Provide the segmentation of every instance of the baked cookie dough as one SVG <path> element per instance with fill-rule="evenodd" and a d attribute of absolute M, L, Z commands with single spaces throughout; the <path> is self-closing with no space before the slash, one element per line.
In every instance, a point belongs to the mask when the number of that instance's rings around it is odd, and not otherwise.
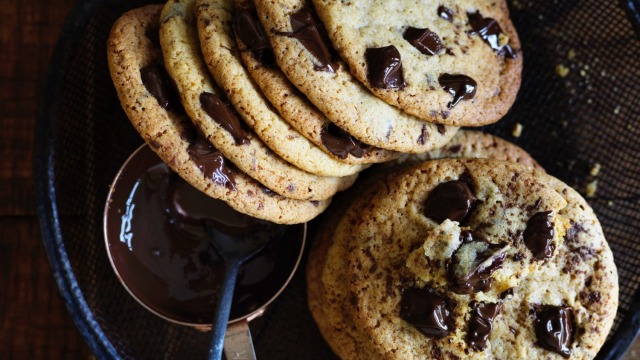
<path fill-rule="evenodd" d="M 298 200 L 321 200 L 329 198 L 338 191 L 346 189 L 355 181 L 356 175 L 341 177 L 327 177 L 315 175 L 299 169 L 276 155 L 252 132 L 246 126 L 227 102 L 223 94 L 210 79 L 209 74 L 201 54 L 195 21 L 195 0 L 170 0 L 165 5 L 161 14 L 160 24 L 160 40 L 166 68 L 176 85 L 187 114 L 205 138 L 242 171 L 278 194 Z"/>
<path fill-rule="evenodd" d="M 196 134 L 195 129 L 187 117 L 163 65 L 162 53 L 157 42 L 161 5 L 151 5 L 126 12 L 113 25 L 108 41 L 108 62 L 111 75 L 124 111 L 150 148 L 179 175 L 197 189 L 212 197 L 223 200 L 235 209 L 254 217 L 285 224 L 305 222 L 320 214 L 329 204 L 328 200 L 316 202 L 289 199 L 267 191 L 264 187 L 230 164 L 228 160 L 207 142 Z"/>
<path fill-rule="evenodd" d="M 386 182 L 384 191 L 375 196 L 352 229 L 349 244 L 348 286 L 354 324 L 364 337 L 370 339 L 372 351 L 380 358 L 411 359 L 424 357 L 502 359 L 594 358 L 604 342 L 614 320 L 618 303 L 617 273 L 612 254 L 593 211 L 575 191 L 555 178 L 519 164 L 485 159 L 451 159 L 425 162 Z"/>
<path fill-rule="evenodd" d="M 378 97 L 421 119 L 456 126 L 478 126 L 495 122 L 505 115 L 515 100 L 521 82 L 522 60 L 518 36 L 509 18 L 506 0 L 487 2 L 473 0 L 433 2 L 409 0 L 365 1 L 313 0 L 317 13 L 337 51 L 348 65 L 353 75 Z"/>
<path fill-rule="evenodd" d="M 368 177 L 362 177 L 356 185 L 335 199 L 330 211 L 325 214 L 314 240 L 307 267 L 307 285 L 309 308 L 323 336 L 333 350 L 340 358 L 370 360 L 378 357 L 370 351 L 371 343 L 356 327 L 351 316 L 352 307 L 348 294 L 347 262 L 348 254 L 348 245 L 351 234 L 350 229 L 360 221 L 360 215 L 377 193 L 386 189 L 383 179 L 391 179 L 399 171 L 431 159 L 466 157 L 472 158 L 476 157 L 519 162 L 523 165 L 542 169 L 524 150 L 509 142 L 494 136 L 476 131 L 459 131 L 446 148 L 427 153 L 414 155 L 406 155 L 395 161 L 375 166 L 371 169 Z"/>
<path fill-rule="evenodd" d="M 457 128 L 423 121 L 400 110 L 376 97 L 353 77 L 345 64 L 332 55 L 330 44 L 323 39 L 321 28 L 314 15 L 311 7 L 301 0 L 256 0 L 254 2 L 260 19 L 270 39 L 276 61 L 281 69 L 288 78 L 326 117 L 340 128 L 364 143 L 385 149 L 409 153 L 425 152 L 444 145 L 456 132 Z"/>

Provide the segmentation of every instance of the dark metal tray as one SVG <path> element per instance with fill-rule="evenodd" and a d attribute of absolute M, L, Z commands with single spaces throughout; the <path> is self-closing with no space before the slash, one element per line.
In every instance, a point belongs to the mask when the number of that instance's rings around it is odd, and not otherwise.
<path fill-rule="evenodd" d="M 640 239 L 640 81 L 639 0 L 621 2 L 613 0 L 512 0 L 509 5 L 522 42 L 525 62 L 522 87 L 515 105 L 505 119 L 484 129 L 515 142 L 529 151 L 550 173 L 582 191 L 588 182 L 597 180 L 598 191 L 589 201 L 599 217 L 614 254 L 620 277 L 620 307 L 612 333 L 600 356 L 603 360 L 620 358 L 640 329 Z M 112 272 L 103 245 L 101 219 L 109 184 L 121 164 L 141 142 L 121 108 L 110 80 L 106 60 L 106 41 L 111 25 L 126 10 L 142 5 L 144 1 L 79 1 L 68 18 L 51 63 L 46 86 L 39 109 L 34 168 L 38 199 L 38 209 L 44 244 L 60 291 L 77 326 L 98 359 L 125 358 L 205 358 L 209 337 L 197 331 L 165 322 L 145 310 L 129 297 Z M 317 330 L 307 309 L 303 270 L 299 271 L 289 287 L 261 318 L 251 323 L 258 357 L 273 359 L 324 359 L 334 357 Z M 525 128 L 522 137 L 514 138 L 510 132 L 517 122 Z M 570 69 L 569 74 L 562 78 L 554 71 L 559 64 Z M 603 166 L 596 178 L 588 172 L 596 162 Z"/>

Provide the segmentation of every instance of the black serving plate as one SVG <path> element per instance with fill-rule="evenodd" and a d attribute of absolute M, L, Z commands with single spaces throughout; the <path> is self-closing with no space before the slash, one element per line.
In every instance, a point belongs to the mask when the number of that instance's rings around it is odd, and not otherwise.
<path fill-rule="evenodd" d="M 640 240 L 640 43 L 638 36 L 640 0 L 512 0 L 509 5 L 523 45 L 524 61 L 523 82 L 517 101 L 505 119 L 484 129 L 524 147 L 552 174 L 582 191 L 587 183 L 597 179 L 598 191 L 589 201 L 599 218 L 614 254 L 620 277 L 620 307 L 611 335 L 600 355 L 603 359 L 619 359 L 632 342 L 639 330 Z M 105 252 L 102 231 L 102 213 L 110 182 L 123 162 L 142 142 L 122 111 L 109 76 L 106 58 L 106 42 L 111 25 L 126 10 L 142 5 L 143 1 L 88 1 L 79 1 L 67 21 L 50 66 L 47 83 L 39 109 L 34 170 L 37 185 L 38 209 L 44 244 L 60 291 L 77 326 L 97 358 L 205 358 L 209 337 L 195 330 L 165 322 L 147 311 L 130 298 L 113 273 Z M 299 270 L 289 287 L 261 318 L 251 323 L 258 357 L 272 359 L 325 359 L 335 357 L 319 334 L 306 307 L 304 272 Z M 511 136 L 515 123 L 522 123 L 524 130 L 521 138 Z M 559 64 L 571 69 L 564 79 L 557 75 L 555 69 Z M 603 168 L 597 178 L 590 175 L 589 170 L 597 162 Z"/>

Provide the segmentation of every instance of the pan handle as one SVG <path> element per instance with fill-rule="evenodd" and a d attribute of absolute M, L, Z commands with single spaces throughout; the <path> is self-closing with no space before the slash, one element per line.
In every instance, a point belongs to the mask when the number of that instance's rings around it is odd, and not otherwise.
<path fill-rule="evenodd" d="M 231 360 L 255 360 L 256 358 L 250 331 L 247 320 L 242 320 L 228 325 L 225 335 L 224 344 L 224 351 L 226 359 Z"/>

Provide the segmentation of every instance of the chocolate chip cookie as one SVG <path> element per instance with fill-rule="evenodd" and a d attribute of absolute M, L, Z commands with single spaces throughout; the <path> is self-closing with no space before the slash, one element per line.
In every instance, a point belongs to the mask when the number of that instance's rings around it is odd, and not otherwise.
<path fill-rule="evenodd" d="M 455 126 L 478 126 L 495 122 L 504 116 L 515 100 L 521 81 L 522 59 L 518 37 L 510 18 L 506 1 L 482 2 L 469 0 L 465 1 L 430 2 L 405 0 L 368 1 L 313 0 L 317 12 L 327 31 L 328 36 L 354 76 L 378 97 L 422 119 Z"/>
<path fill-rule="evenodd" d="M 371 342 L 374 353 L 381 358 L 410 359 L 422 357 L 507 358 L 593 358 L 604 342 L 615 317 L 618 301 L 617 274 L 612 255 L 593 211 L 575 191 L 555 178 L 519 164 L 481 159 L 431 160 L 385 182 L 386 190 L 374 196 L 352 229 L 349 244 L 348 286 L 355 327 Z"/>

